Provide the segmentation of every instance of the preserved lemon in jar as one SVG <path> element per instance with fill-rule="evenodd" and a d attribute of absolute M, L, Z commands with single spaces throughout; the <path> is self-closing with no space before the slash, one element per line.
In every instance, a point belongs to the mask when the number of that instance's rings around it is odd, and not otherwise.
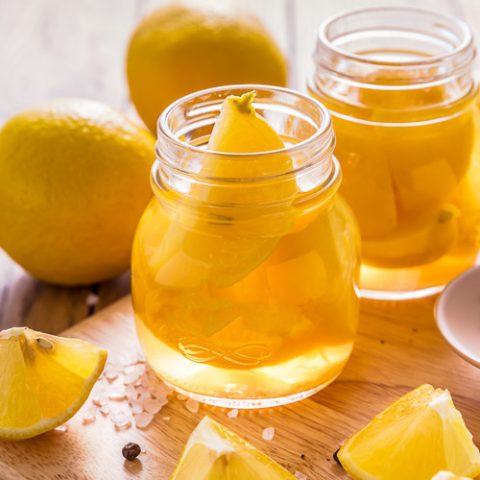
<path fill-rule="evenodd" d="M 238 408 L 266 407 L 292 402 L 312 394 L 332 382 L 341 372 L 351 353 L 357 328 L 358 304 L 356 285 L 359 269 L 359 238 L 356 222 L 349 208 L 337 193 L 341 178 L 340 168 L 333 156 L 334 136 L 327 110 L 315 100 L 286 89 L 262 86 L 218 87 L 187 96 L 171 105 L 160 117 L 157 150 L 158 159 L 152 170 L 152 184 L 155 195 L 140 221 L 135 238 L 132 266 L 132 288 L 138 336 L 151 366 L 163 380 L 179 391 L 205 403 Z"/>

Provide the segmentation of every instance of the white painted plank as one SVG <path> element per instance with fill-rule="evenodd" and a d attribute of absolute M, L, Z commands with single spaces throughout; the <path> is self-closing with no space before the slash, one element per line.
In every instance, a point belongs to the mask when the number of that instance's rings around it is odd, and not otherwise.
<path fill-rule="evenodd" d="M 54 0 L 43 1 L 21 0 L 1 0 L 0 5 L 0 64 L 2 73 L 0 77 L 0 123 L 19 110 L 53 97 L 82 96 L 102 100 L 120 109 L 126 96 L 123 72 L 125 45 L 135 17 L 135 0 L 123 0 L 116 2 L 89 0 L 74 1 Z"/>

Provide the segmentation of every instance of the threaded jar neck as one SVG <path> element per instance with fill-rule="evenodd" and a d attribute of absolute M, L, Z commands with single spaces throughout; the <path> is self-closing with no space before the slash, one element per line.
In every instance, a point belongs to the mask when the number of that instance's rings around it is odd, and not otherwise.
<path fill-rule="evenodd" d="M 223 202 L 248 207 L 271 203 L 292 202 L 291 189 L 284 186 L 295 184 L 295 197 L 305 197 L 332 184 L 332 176 L 340 175 L 332 157 L 335 141 L 329 113 L 325 107 L 310 97 L 284 88 L 261 85 L 239 85 L 208 89 L 183 97 L 168 107 L 159 118 L 156 151 L 157 158 L 152 171 L 154 190 L 168 192 L 179 200 L 218 203 L 217 207 L 221 207 Z M 242 95 L 250 91 L 257 92 L 252 106 L 278 133 L 286 145 L 284 149 L 251 153 L 225 153 L 208 150 L 208 141 L 224 100 L 230 95 Z M 228 191 L 242 189 L 243 195 L 228 195 Z M 282 191 L 289 191 L 289 196 L 282 197 Z M 279 157 L 289 159 L 279 163 Z M 253 161 L 256 169 L 249 168 Z M 202 194 L 209 191 L 208 197 Z"/>
<path fill-rule="evenodd" d="M 373 99 L 373 108 L 379 107 L 384 110 L 395 110 L 408 109 L 414 112 L 428 111 L 424 116 L 436 116 L 432 109 L 449 107 L 457 102 L 472 99 L 478 89 L 473 74 L 473 69 L 476 52 L 471 31 L 465 23 L 457 19 L 426 10 L 408 7 L 381 7 L 353 10 L 328 19 L 319 27 L 314 58 L 316 69 L 308 88 L 321 99 L 324 94 L 334 101 L 359 107 Z M 358 99 L 353 92 L 361 92 Z"/>

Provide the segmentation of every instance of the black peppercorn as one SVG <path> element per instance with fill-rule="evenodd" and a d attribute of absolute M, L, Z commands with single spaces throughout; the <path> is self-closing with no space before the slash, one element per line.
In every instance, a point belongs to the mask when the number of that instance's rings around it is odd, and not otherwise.
<path fill-rule="evenodd" d="M 132 461 L 136 459 L 141 452 L 141 450 L 140 446 L 136 443 L 134 443 L 130 442 L 125 445 L 122 450 L 122 454 L 124 458 L 130 461 Z"/>

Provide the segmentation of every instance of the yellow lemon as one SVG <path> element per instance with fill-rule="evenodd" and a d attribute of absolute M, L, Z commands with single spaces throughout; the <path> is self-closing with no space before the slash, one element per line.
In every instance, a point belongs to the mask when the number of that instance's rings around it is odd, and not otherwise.
<path fill-rule="evenodd" d="M 208 417 L 204 417 L 191 435 L 186 445 L 181 458 L 170 480 L 228 480 L 232 479 L 253 480 L 295 480 L 295 477 L 270 458 L 258 450 L 234 433 Z"/>
<path fill-rule="evenodd" d="M 476 477 L 480 472 L 480 453 L 472 440 L 472 436 L 465 425 L 461 413 L 455 408 L 450 393 L 446 390 L 436 389 L 430 385 L 422 385 L 401 398 L 376 417 L 363 429 L 347 441 L 340 449 L 338 455 L 339 461 L 354 480 L 429 480 L 441 470 L 453 471 L 458 476 Z"/>
<path fill-rule="evenodd" d="M 117 275 L 128 268 L 132 241 L 137 222 L 150 198 L 149 171 L 154 159 L 154 138 L 145 130 L 137 126 L 108 106 L 89 100 L 72 99 L 52 102 L 19 114 L 6 123 L 0 131 L 0 246 L 16 261 L 34 276 L 49 282 L 70 285 L 97 282 Z"/>
<path fill-rule="evenodd" d="M 2 370 L 0 377 L 0 439 L 15 440 L 30 438 L 50 430 L 63 423 L 73 416 L 86 400 L 95 382 L 103 370 L 108 353 L 87 342 L 77 339 L 63 338 L 34 331 L 27 328 L 12 328 L 0 332 L 0 363 Z"/>
<path fill-rule="evenodd" d="M 287 74 L 286 61 L 275 43 L 258 19 L 245 13 L 230 2 L 203 1 L 197 2 L 183 2 L 162 7 L 146 17 L 136 28 L 129 43 L 126 62 L 126 69 L 131 98 L 140 116 L 151 131 L 155 133 L 157 119 L 163 109 L 173 101 L 189 93 L 206 88 L 223 85 L 245 83 L 267 84 L 285 86 Z"/>

